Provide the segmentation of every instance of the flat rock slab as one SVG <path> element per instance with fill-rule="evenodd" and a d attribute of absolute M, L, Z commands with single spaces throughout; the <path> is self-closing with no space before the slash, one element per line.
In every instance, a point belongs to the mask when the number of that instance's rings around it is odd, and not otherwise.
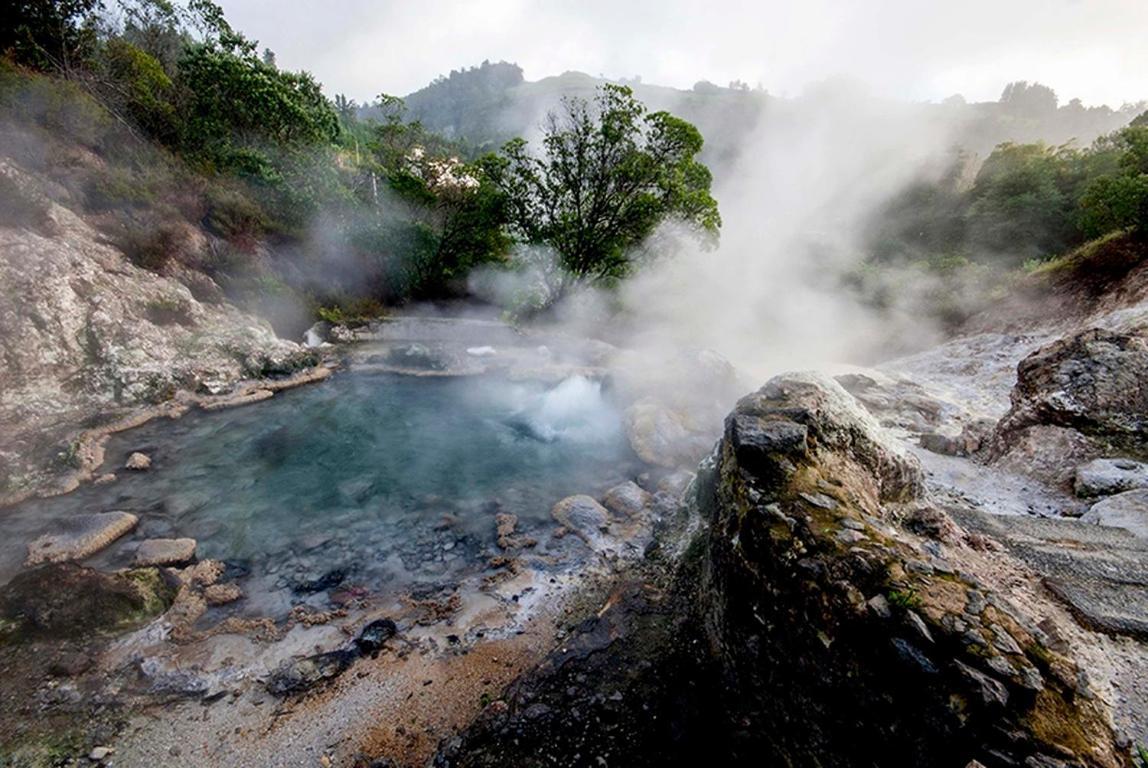
<path fill-rule="evenodd" d="M 1015 555 L 1040 575 L 1045 586 L 1064 603 L 1082 626 L 1109 634 L 1130 636 L 1148 641 L 1148 542 L 1125 529 L 1091 524 L 1083 520 L 988 515 L 951 510 L 961 526 L 988 534 L 999 540 Z"/>
<path fill-rule="evenodd" d="M 1091 461 L 1078 467 L 1075 474 L 1074 487 L 1076 495 L 1085 498 L 1111 495 L 1133 490 L 1148 488 L 1148 465 L 1128 459 L 1101 458 Z"/>
<path fill-rule="evenodd" d="M 1082 517 L 1082 521 L 1099 525 L 1126 529 L 1137 537 L 1148 539 L 1148 490 L 1143 489 L 1124 492 L 1107 498 L 1093 505 Z"/>
<path fill-rule="evenodd" d="M 26 565 L 82 559 L 103 549 L 136 527 L 139 518 L 122 510 L 73 516 L 62 520 L 56 532 L 42 535 L 29 544 Z"/>
<path fill-rule="evenodd" d="M 141 542 L 135 554 L 134 561 L 134 566 L 161 566 L 186 564 L 194 559 L 197 546 L 196 540 L 191 538 L 180 538 L 176 539 L 151 539 Z"/>

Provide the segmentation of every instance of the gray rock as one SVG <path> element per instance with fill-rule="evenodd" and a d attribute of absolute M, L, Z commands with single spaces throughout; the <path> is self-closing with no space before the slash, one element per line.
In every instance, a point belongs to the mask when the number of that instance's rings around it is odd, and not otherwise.
<path fill-rule="evenodd" d="M 1148 489 L 1128 491 L 1111 496 L 1096 503 L 1081 517 L 1081 521 L 1104 526 L 1122 528 L 1141 538 L 1148 538 Z"/>
<path fill-rule="evenodd" d="M 637 516 L 651 504 L 651 495 L 632 481 L 628 481 L 608 490 L 602 499 L 606 508 L 620 517 L 628 518 Z"/>
<path fill-rule="evenodd" d="M 79 515 L 63 519 L 58 524 L 60 529 L 53 533 L 42 535 L 29 544 L 26 565 L 82 559 L 99 551 L 130 531 L 137 525 L 138 519 L 135 515 L 120 511 Z"/>
<path fill-rule="evenodd" d="M 160 566 L 179 565 L 191 562 L 195 557 L 197 543 L 195 539 L 190 538 L 162 539 L 149 539 L 141 542 L 136 551 L 134 558 L 134 566 Z"/>
<path fill-rule="evenodd" d="M 1148 389 L 1140 384 L 1148 378 L 1148 338 L 1137 333 L 1122 333 L 1101 329 L 1090 329 L 1058 340 L 1034 352 L 1018 364 L 1016 384 L 1011 394 L 1011 408 L 997 426 L 990 457 L 995 461 L 1011 456 L 1017 466 L 1031 465 L 1034 474 L 1059 482 L 1053 470 L 1095 457 L 1103 445 L 1136 452 L 1148 447 Z M 1039 438 L 1033 438 L 1033 429 L 1042 431 Z"/>
<path fill-rule="evenodd" d="M 600 530 L 608 526 L 610 520 L 608 510 L 591 497 L 586 495 L 575 495 L 563 499 L 554 505 L 551 512 L 553 518 L 572 532 L 584 537 L 592 537 L 597 535 Z"/>
<path fill-rule="evenodd" d="M 644 399 L 627 408 L 624 419 L 627 436 L 635 453 L 644 461 L 654 465 L 669 468 L 694 467 L 711 450 L 713 443 L 712 437 L 694 429 L 688 417 L 681 412 L 651 399 Z"/>
<path fill-rule="evenodd" d="M 356 650 L 342 649 L 283 662 L 269 677 L 265 686 L 270 693 L 279 696 L 285 696 L 301 693 L 321 683 L 334 679 L 349 668 L 359 654 Z"/>
<path fill-rule="evenodd" d="M 1127 459 L 1118 459 L 1105 458 L 1093 460 L 1076 468 L 1074 483 L 1074 489 L 1077 496 L 1086 497 L 1106 496 L 1132 490 L 1148 488 L 1148 465 Z"/>

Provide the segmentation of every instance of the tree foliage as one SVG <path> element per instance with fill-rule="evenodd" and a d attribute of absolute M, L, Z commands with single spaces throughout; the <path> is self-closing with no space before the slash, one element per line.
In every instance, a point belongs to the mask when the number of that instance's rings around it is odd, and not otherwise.
<path fill-rule="evenodd" d="M 102 0 L 10 0 L 4 4 L 4 20 L 0 27 L 0 52 L 5 52 L 21 63 L 42 68 L 50 68 L 68 72 L 85 62 L 95 42 L 95 22 L 103 7 Z"/>
<path fill-rule="evenodd" d="M 671 217 L 706 235 L 716 236 L 721 223 L 717 205 L 710 193 L 711 173 L 695 159 L 704 144 L 700 132 L 692 125 L 665 112 L 648 113 L 627 86 L 609 85 L 600 88 L 593 105 L 581 99 L 565 99 L 561 113 L 551 113 L 545 127 L 542 156 L 533 155 L 523 139 L 507 143 L 500 158 L 489 162 L 492 176 L 507 198 L 509 218 L 515 233 L 528 243 L 552 246 L 568 274 L 579 279 L 621 278 L 630 271 L 634 248 L 652 234 L 658 225 Z"/>

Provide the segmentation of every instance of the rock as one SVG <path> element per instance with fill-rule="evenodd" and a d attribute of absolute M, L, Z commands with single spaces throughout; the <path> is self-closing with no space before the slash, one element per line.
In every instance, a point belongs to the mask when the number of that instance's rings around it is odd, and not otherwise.
<path fill-rule="evenodd" d="M 563 499 L 554 505 L 551 511 L 551 516 L 562 526 L 585 539 L 597 536 L 601 530 L 609 525 L 610 519 L 608 511 L 592 497 L 585 495 L 575 495 Z"/>
<path fill-rule="evenodd" d="M 231 583 L 223 583 L 209 585 L 203 589 L 203 596 L 208 606 L 218 606 L 234 602 L 242 598 L 243 594 L 242 590 L 238 585 Z"/>
<path fill-rule="evenodd" d="M 669 468 L 692 467 L 712 449 L 712 439 L 704 434 L 691 428 L 683 415 L 677 411 L 650 399 L 643 399 L 628 408 L 624 417 L 625 429 L 633 450 L 642 460 L 654 465 Z"/>
<path fill-rule="evenodd" d="M 447 371 L 451 366 L 450 362 L 442 351 L 433 349 L 421 343 L 414 343 L 390 349 L 385 356 L 386 362 L 397 367 L 428 371 Z"/>
<path fill-rule="evenodd" d="M 136 567 L 153 566 L 185 565 L 194 560 L 197 546 L 196 540 L 191 538 L 180 538 L 176 539 L 149 539 L 140 543 L 136 551 L 133 562 Z"/>
<path fill-rule="evenodd" d="M 1033 427 L 1054 427 L 1079 433 L 1083 440 L 1063 442 L 1074 449 L 1065 459 L 1096 457 L 1096 453 L 1112 449 L 1142 454 L 1148 451 L 1148 389 L 1140 384 L 1148 375 L 1148 339 L 1138 333 L 1123 333 L 1101 329 L 1091 329 L 1064 337 L 1034 352 L 1019 363 L 1009 411 L 997 426 L 989 458 L 996 460 L 1009 453 L 1021 434 Z"/>
<path fill-rule="evenodd" d="M 1101 458 L 1091 461 L 1076 468 L 1073 486 L 1076 495 L 1084 498 L 1110 495 L 1132 490 L 1148 488 L 1148 464 L 1126 459 Z"/>
<path fill-rule="evenodd" d="M 360 654 L 366 656 L 376 657 L 387 641 L 397 634 L 397 627 L 394 621 L 386 618 L 369 622 L 360 632 L 354 642 Z"/>
<path fill-rule="evenodd" d="M 98 762 L 102 762 L 114 752 L 114 749 L 103 746 L 97 746 L 90 751 L 88 757 L 91 760 Z"/>
<path fill-rule="evenodd" d="M 207 294 L 185 278 L 190 273 L 171 262 L 162 274 L 136 266 L 103 235 L 70 209 L 52 203 L 49 215 L 57 227 L 51 232 L 5 227 L 0 255 L 0 280 L 5 296 L 20 296 L 20 301 L 6 301 L 0 314 L 0 359 L 4 360 L 3 391 L 0 405 L 0 464 L 11 477 L 28 476 L 42 484 L 54 479 L 47 474 L 75 471 L 75 464 L 54 462 L 57 448 L 43 437 L 57 433 L 61 422 L 76 424 L 91 416 L 106 415 L 110 404 L 126 407 L 170 402 L 175 393 L 208 378 L 236 382 L 245 376 L 243 360 L 277 357 L 300 347 L 277 338 L 269 323 L 224 302 L 201 300 Z M 200 257 L 192 251 L 207 245 L 198 229 L 172 222 L 177 253 L 192 262 Z M 0 160 L 0 174 L 24 184 L 44 186 L 50 183 L 21 170 L 7 160 Z M 196 272 L 194 280 L 219 292 L 210 279 Z"/>
<path fill-rule="evenodd" d="M 127 512 L 114 511 L 109 512 L 78 515 L 63 519 L 58 523 L 60 530 L 54 533 L 42 535 L 29 544 L 25 565 L 83 559 L 103 549 L 119 538 L 132 530 L 138 524 L 138 517 Z"/>
<path fill-rule="evenodd" d="M 603 497 L 604 506 L 611 512 L 620 517 L 627 518 L 639 516 L 650 504 L 652 499 L 650 494 L 631 480 L 609 489 Z"/>
<path fill-rule="evenodd" d="M 1096 503 L 1081 517 L 1081 521 L 1104 526 L 1122 528 L 1141 538 L 1148 538 L 1148 489 L 1128 491 L 1111 496 Z"/>
<path fill-rule="evenodd" d="M 119 631 L 140 625 L 168 609 L 174 599 L 175 590 L 155 567 L 108 574 L 70 563 L 46 565 L 17 574 L 0 592 L 0 617 L 16 623 L 30 634 L 48 637 L 84 637 L 94 634 Z"/>
<path fill-rule="evenodd" d="M 302 693 L 322 683 L 332 680 L 347 670 L 358 656 L 357 651 L 341 649 L 297 659 L 286 660 L 271 673 L 265 685 L 267 691 L 277 696 L 286 696 Z"/>
<path fill-rule="evenodd" d="M 325 573 L 317 579 L 309 580 L 298 583 L 291 589 L 298 594 L 311 594 L 329 590 L 339 586 L 342 582 L 346 580 L 348 574 L 342 569 L 334 569 Z"/>
<path fill-rule="evenodd" d="M 76 677 L 91 669 L 94 664 L 94 659 L 86 653 L 70 653 L 66 652 L 53 661 L 48 668 L 49 674 L 56 677 Z"/>
<path fill-rule="evenodd" d="M 835 381 L 809 373 L 780 376 L 737 404 L 712 462 L 703 463 L 696 483 L 698 508 L 710 525 L 690 547 L 697 548 L 700 574 L 682 576 L 695 592 L 700 619 L 728 686 L 721 694 L 749 755 L 755 745 L 766 751 L 765 764 L 804 764 L 813 753 L 821 763 L 847 765 L 932 764 L 942 752 L 956 765 L 991 757 L 991 764 L 1022 765 L 1030 756 L 1059 753 L 1066 738 L 1078 745 L 1069 762 L 1099 768 L 1122 764 L 1107 713 L 1077 696 L 1074 683 L 1035 671 L 1070 664 L 1020 629 L 1028 621 L 988 594 L 975 630 L 963 616 L 972 589 L 984 587 L 964 575 L 935 568 L 936 539 L 920 539 L 906 527 L 958 542 L 963 533 L 941 510 L 924 503 L 922 470 L 917 462 Z M 1070 732 L 1050 737 L 1037 725 L 1050 717 Z M 779 722 L 785 722 L 785 739 L 754 738 Z M 1009 696 L 1015 685 L 1040 695 Z M 955 744 L 977 746 L 950 754 Z"/>
<path fill-rule="evenodd" d="M 144 471 L 150 469 L 152 461 L 148 455 L 141 452 L 133 452 L 128 458 L 125 463 L 125 469 L 136 471 Z"/>

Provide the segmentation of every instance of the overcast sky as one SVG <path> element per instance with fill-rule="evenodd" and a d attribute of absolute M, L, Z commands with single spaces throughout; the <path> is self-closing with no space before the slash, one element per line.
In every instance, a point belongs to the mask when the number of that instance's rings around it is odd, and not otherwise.
<path fill-rule="evenodd" d="M 958 92 L 970 100 L 995 100 L 1007 80 L 1037 80 L 1053 87 L 1063 102 L 1077 96 L 1087 104 L 1112 104 L 1148 98 L 1148 0 L 795 0 L 791 2 L 733 2 L 721 0 L 582 0 L 578 2 L 511 0 L 222 0 L 232 24 L 276 52 L 280 66 L 313 71 L 330 95 L 341 93 L 363 101 L 381 92 L 401 95 L 420 88 L 436 76 L 489 59 L 518 62 L 531 80 L 573 69 L 614 78 L 641 75 L 645 82 L 687 87 L 704 78 L 723 85 L 736 78 L 778 94 L 796 95 L 810 82 L 845 74 L 866 83 L 876 94 L 933 101 Z"/>

